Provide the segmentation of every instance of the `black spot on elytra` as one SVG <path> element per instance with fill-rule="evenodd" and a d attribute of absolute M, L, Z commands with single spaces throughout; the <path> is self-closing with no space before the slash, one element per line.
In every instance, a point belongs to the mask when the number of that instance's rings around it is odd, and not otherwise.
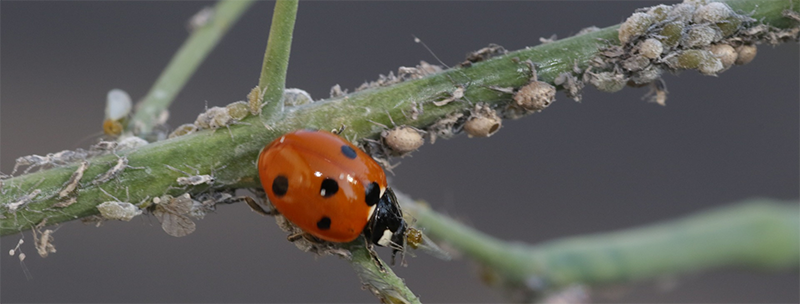
<path fill-rule="evenodd" d="M 333 179 L 329 178 L 325 178 L 322 182 L 321 184 L 320 193 L 323 197 L 328 197 L 332 196 L 338 192 L 339 188 L 338 183 Z"/>
<path fill-rule="evenodd" d="M 354 159 L 357 157 L 357 154 L 355 150 L 349 146 L 347 145 L 342 145 L 341 150 L 341 151 L 347 158 Z"/>
<path fill-rule="evenodd" d="M 283 175 L 279 175 L 273 180 L 272 187 L 273 194 L 280 197 L 286 194 L 288 190 L 288 186 L 289 186 L 287 177 Z"/>
<path fill-rule="evenodd" d="M 366 184 L 365 193 L 365 199 L 367 206 L 373 206 L 379 202 L 380 198 L 380 186 L 375 182 L 373 182 L 367 185 Z"/>
<path fill-rule="evenodd" d="M 325 216 L 323 216 L 317 223 L 317 227 L 322 230 L 326 230 L 330 229 L 331 224 L 331 220 L 329 217 Z"/>

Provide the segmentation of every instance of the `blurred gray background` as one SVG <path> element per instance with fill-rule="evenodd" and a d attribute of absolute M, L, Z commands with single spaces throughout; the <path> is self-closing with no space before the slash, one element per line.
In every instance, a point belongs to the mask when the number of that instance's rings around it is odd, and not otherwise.
<path fill-rule="evenodd" d="M 549 110 L 515 121 L 506 121 L 502 130 L 490 139 L 469 139 L 464 135 L 421 148 L 394 170 L 391 184 L 412 196 L 428 200 L 433 207 L 498 238 L 535 243 L 568 236 L 634 227 L 755 196 L 798 199 L 798 158 L 798 45 L 794 43 L 775 48 L 760 45 L 758 57 L 749 65 L 736 67 L 714 78 L 691 72 L 665 76 L 670 92 L 666 108 L 640 100 L 647 90 L 629 88 L 614 94 L 585 89 L 583 103 L 576 103 L 560 93 Z M 54 236 L 58 252 L 43 260 L 35 254 L 30 233 L 25 233 L 26 264 L 34 279 L 26 280 L 17 258 L 5 254 L 19 241 L 19 234 L 2 238 L 0 302 L 376 302 L 374 297 L 363 289 L 347 263 L 334 257 L 316 258 L 298 251 L 272 221 L 255 214 L 242 204 L 223 207 L 198 223 L 197 231 L 184 239 L 167 236 L 153 217 L 140 217 L 129 223 L 109 222 L 100 228 L 73 222 L 64 224 Z M 16 157 L 88 146 L 91 141 L 80 141 L 101 131 L 106 93 L 113 88 L 125 89 L 136 100 L 143 96 L 187 36 L 186 20 L 210 2 L 149 1 L 4 2 L 0 3 L 1 117 L 0 171 L 10 173 Z M 302 2 L 299 9 L 287 85 L 307 90 L 316 99 L 327 97 L 330 87 L 337 83 L 351 90 L 365 81 L 423 60 L 435 63 L 431 55 L 411 39 L 414 34 L 425 41 L 446 64 L 457 64 L 469 52 L 495 42 L 511 50 L 539 44 L 538 37 L 567 37 L 590 25 L 604 27 L 622 22 L 635 8 L 659 4 L 651 1 L 536 2 Z M 258 2 L 241 19 L 202 65 L 171 107 L 171 126 L 193 121 L 205 107 L 223 105 L 243 98 L 257 82 L 274 2 Z M 769 273 L 726 269 L 601 289 L 601 302 L 798 302 L 798 272 Z M 462 259 L 447 263 L 424 255 L 395 270 L 425 302 L 503 302 L 500 293 L 481 284 L 470 261 Z"/>

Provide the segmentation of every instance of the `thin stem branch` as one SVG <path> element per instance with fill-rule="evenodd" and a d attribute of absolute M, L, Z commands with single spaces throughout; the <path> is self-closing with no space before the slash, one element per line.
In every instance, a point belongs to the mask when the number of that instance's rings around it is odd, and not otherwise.
<path fill-rule="evenodd" d="M 665 275 L 694 272 L 719 267 L 744 267 L 763 270 L 777 270 L 796 269 L 800 255 L 800 206 L 797 201 L 786 202 L 769 199 L 752 199 L 728 206 L 696 213 L 685 217 L 656 224 L 614 232 L 564 238 L 533 245 L 501 241 L 411 201 L 407 197 L 398 196 L 403 203 L 404 210 L 412 215 L 431 237 L 443 241 L 501 275 L 507 285 L 526 286 L 533 282 L 544 288 L 561 288 L 573 283 L 592 284 L 619 283 Z"/>
<path fill-rule="evenodd" d="M 213 15 L 209 23 L 194 30 L 171 60 L 145 97 L 137 104 L 135 113 L 130 126 L 142 134 L 149 134 L 161 112 L 167 109 L 176 96 L 203 61 L 220 40 L 242 15 L 254 2 L 253 0 L 221 0 L 215 5 Z"/>
<path fill-rule="evenodd" d="M 264 115 L 271 116 L 283 111 L 282 100 L 288 66 L 291 47 L 292 37 L 298 6 L 298 0 L 280 0 L 276 2 L 273 17 L 259 81 L 259 90 L 266 90 L 260 101 L 266 103 L 262 109 Z"/>
<path fill-rule="evenodd" d="M 419 298 L 407 287 L 402 279 L 396 276 L 390 267 L 384 267 L 384 271 L 381 271 L 364 245 L 363 240 L 361 239 L 348 244 L 344 248 L 351 252 L 352 256 L 350 263 L 364 285 L 384 303 L 420 303 Z M 385 263 L 381 261 L 385 266 Z"/>

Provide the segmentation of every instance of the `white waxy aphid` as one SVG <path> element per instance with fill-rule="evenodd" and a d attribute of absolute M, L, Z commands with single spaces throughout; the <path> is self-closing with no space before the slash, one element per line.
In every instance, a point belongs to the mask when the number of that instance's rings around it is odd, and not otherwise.
<path fill-rule="evenodd" d="M 12 175 L 22 166 L 29 166 L 23 173 L 27 173 L 31 170 L 38 167 L 42 168 L 46 166 L 53 166 L 66 165 L 79 159 L 83 159 L 89 155 L 86 150 L 76 149 L 75 151 L 69 150 L 65 150 L 54 153 L 50 153 L 45 156 L 33 155 L 24 156 L 17 158 L 14 168 L 12 171 Z"/>
<path fill-rule="evenodd" d="M 119 141 L 117 148 L 119 150 L 134 149 L 148 144 L 149 142 L 146 140 L 136 136 L 129 136 Z"/>
<path fill-rule="evenodd" d="M 124 118 L 129 114 L 132 108 L 132 102 L 130 96 L 125 91 L 118 89 L 113 89 L 107 93 L 107 99 L 106 107 L 105 111 L 106 119 L 117 120 Z"/>
<path fill-rule="evenodd" d="M 663 50 L 663 45 L 658 39 L 648 38 L 639 44 L 639 53 L 646 58 L 651 59 L 659 58 Z"/>
<path fill-rule="evenodd" d="M 313 103 L 314 101 L 310 94 L 304 90 L 295 88 L 287 88 L 284 92 L 283 101 L 284 99 L 284 105 L 288 107 L 291 106 L 296 106 Z"/>
<path fill-rule="evenodd" d="M 215 178 L 210 175 L 200 175 L 198 169 L 193 168 L 197 173 L 197 175 L 192 175 L 186 172 L 181 170 L 165 164 L 166 167 L 174 171 L 183 173 L 187 175 L 187 177 L 179 177 L 175 180 L 179 185 L 186 186 L 192 185 L 193 186 L 204 184 L 212 184 L 215 182 Z"/>
<path fill-rule="evenodd" d="M 153 203 L 157 204 L 153 213 L 162 225 L 162 229 L 168 234 L 175 237 L 182 237 L 192 233 L 196 228 L 195 223 L 185 215 L 190 213 L 195 202 L 188 193 L 175 198 L 167 195 L 158 198 L 154 198 Z"/>
<path fill-rule="evenodd" d="M 89 161 L 83 161 L 78 167 L 75 172 L 71 175 L 70 179 L 64 184 L 62 189 L 59 193 L 58 198 L 63 199 L 73 194 L 79 185 L 79 183 L 85 171 L 89 166 Z"/>
<path fill-rule="evenodd" d="M 28 194 L 23 196 L 16 201 L 12 203 L 8 203 L 6 206 L 8 210 L 8 212 L 13 214 L 14 213 L 21 208 L 32 202 L 35 197 L 39 195 L 42 191 L 40 189 L 36 189 L 34 190 Z"/>
<path fill-rule="evenodd" d="M 646 13 L 634 13 L 621 24 L 618 31 L 618 37 L 621 44 L 626 44 L 636 37 L 645 34 L 648 29 L 653 23 L 654 21 L 652 16 Z"/>
<path fill-rule="evenodd" d="M 96 207 L 100 212 L 101 216 L 106 219 L 109 219 L 125 221 L 130 221 L 134 217 L 142 214 L 142 210 L 141 210 L 136 206 L 132 204 L 127 202 L 113 201 L 108 201 L 100 204 Z"/>

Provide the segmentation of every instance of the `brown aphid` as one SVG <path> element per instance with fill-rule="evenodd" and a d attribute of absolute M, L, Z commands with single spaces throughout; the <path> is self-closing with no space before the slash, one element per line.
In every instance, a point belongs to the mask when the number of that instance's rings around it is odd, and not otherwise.
<path fill-rule="evenodd" d="M 502 127 L 502 119 L 497 115 L 496 111 L 486 104 L 477 104 L 468 119 L 463 126 L 463 130 L 467 133 L 469 137 L 489 137 L 497 132 Z"/>
<path fill-rule="evenodd" d="M 735 61 L 735 65 L 743 65 L 748 63 L 752 61 L 755 57 L 757 53 L 757 46 L 750 44 L 746 44 L 736 47 L 736 51 L 738 54 L 737 58 Z"/>
<path fill-rule="evenodd" d="M 503 47 L 497 44 L 491 43 L 487 46 L 471 53 L 467 54 L 465 61 L 459 64 L 459 66 L 468 67 L 475 63 L 487 60 L 493 57 L 506 54 L 508 51 Z"/>
<path fill-rule="evenodd" d="M 537 112 L 541 111 L 555 101 L 555 95 L 556 91 L 555 87 L 546 82 L 538 81 L 536 70 L 534 64 L 530 60 L 526 60 L 531 72 L 530 82 L 517 90 L 513 97 L 514 105 L 527 111 L 533 111 Z"/>
<path fill-rule="evenodd" d="M 425 143 L 421 132 L 412 127 L 406 126 L 399 126 L 397 127 L 383 131 L 381 134 L 384 144 L 392 150 L 394 155 L 403 155 L 415 151 Z"/>
<path fill-rule="evenodd" d="M 63 199 L 69 196 L 74 193 L 77 188 L 80 184 L 79 183 L 85 171 L 89 166 L 89 161 L 83 161 L 78 167 L 75 172 L 71 175 L 70 179 L 64 184 L 62 190 L 59 192 L 58 197 L 59 199 Z"/>
<path fill-rule="evenodd" d="M 194 202 L 188 193 L 175 198 L 168 195 L 152 199 L 155 206 L 154 215 L 162 225 L 162 229 L 168 234 L 175 237 L 183 237 L 195 231 L 196 225 L 191 219 L 186 216 L 190 211 Z"/>

